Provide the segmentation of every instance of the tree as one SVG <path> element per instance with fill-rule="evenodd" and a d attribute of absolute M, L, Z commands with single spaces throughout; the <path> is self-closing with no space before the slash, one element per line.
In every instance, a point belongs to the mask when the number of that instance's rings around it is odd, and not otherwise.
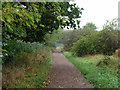
<path fill-rule="evenodd" d="M 104 53 L 107 54 L 113 54 L 111 53 L 115 52 L 116 49 L 120 48 L 120 37 L 119 39 L 120 35 L 120 32 L 118 28 L 118 19 L 114 18 L 116 19 L 114 19 L 111 21 L 106 20 L 108 21 L 104 24 L 103 29 L 100 33 L 100 37 L 102 37 L 102 39 L 101 43 L 104 42 L 104 47 L 103 45 Z"/>
<path fill-rule="evenodd" d="M 87 22 L 89 23 L 86 23 L 86 25 L 82 27 L 84 28 L 88 28 L 89 29 L 90 28 L 94 30 L 98 29 L 97 28 L 96 25 L 91 22 Z"/>
<path fill-rule="evenodd" d="M 86 35 L 90 35 L 97 32 L 98 31 L 91 30 L 93 29 L 84 28 L 83 29 L 71 30 L 69 30 L 63 31 L 63 35 L 61 40 L 64 45 L 64 50 L 69 51 L 71 50 L 71 48 L 75 42 L 76 42 L 83 37 L 88 36 Z"/>
<path fill-rule="evenodd" d="M 97 32 L 97 30 L 94 34 L 93 32 L 81 38 L 76 42 L 74 44 L 72 48 L 72 51 L 74 55 L 81 56 L 88 54 L 101 54 L 101 53 L 105 55 L 112 55 L 115 51 L 116 49 L 120 48 L 120 42 L 119 44 L 120 40 L 119 37 L 120 31 L 118 29 L 117 22 L 114 22 L 115 18 L 113 21 L 109 22 L 108 22 L 104 25 L 103 30 Z"/>
<path fill-rule="evenodd" d="M 45 45 L 46 45 L 50 47 L 55 47 L 56 43 L 59 41 L 62 36 L 62 30 L 60 29 L 55 31 L 51 34 L 49 34 L 49 33 L 45 35 L 44 40 L 45 38 L 45 43 L 44 41 Z"/>
<path fill-rule="evenodd" d="M 10 2 L 12 3 L 6 2 L 2 2 L 2 19 L 3 37 L 3 42 L 6 40 L 15 39 L 19 40 L 18 39 L 28 42 L 40 42 L 44 41 L 44 37 L 47 33 L 51 33 L 55 30 L 59 29 L 59 27 L 63 28 L 67 26 L 71 26 L 69 27 L 74 28 L 78 25 L 75 24 L 75 19 L 80 17 L 81 14 L 83 9 L 76 6 L 76 4 L 69 4 L 69 2 Z M 68 8 L 70 8 L 70 11 L 68 11 Z M 78 24 L 79 26 L 79 23 Z"/>

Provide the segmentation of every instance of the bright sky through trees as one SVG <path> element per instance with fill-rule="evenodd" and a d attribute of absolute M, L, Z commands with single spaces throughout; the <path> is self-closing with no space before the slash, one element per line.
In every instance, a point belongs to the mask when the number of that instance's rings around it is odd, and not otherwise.
<path fill-rule="evenodd" d="M 118 3 L 120 0 L 74 0 L 74 1 L 80 8 L 84 8 L 83 14 L 81 20 L 80 18 L 81 22 L 81 26 L 85 25 L 87 22 L 91 22 L 95 23 L 98 28 L 98 30 L 101 30 L 103 25 L 105 24 L 106 20 L 110 20 L 111 21 L 113 19 L 118 17 Z"/>

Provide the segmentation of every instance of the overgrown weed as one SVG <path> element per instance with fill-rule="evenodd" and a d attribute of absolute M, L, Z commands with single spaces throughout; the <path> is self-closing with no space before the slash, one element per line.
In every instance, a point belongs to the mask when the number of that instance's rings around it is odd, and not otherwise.
<path fill-rule="evenodd" d="M 32 53 L 32 52 L 30 53 L 22 52 L 19 56 L 14 58 L 16 60 L 13 60 L 7 63 L 3 64 L 3 77 L 2 75 L 3 80 L 2 87 L 5 88 L 21 88 L 30 87 L 34 88 L 36 87 L 40 87 L 40 86 L 45 79 L 47 75 L 47 74 L 50 70 L 51 66 L 52 65 L 48 63 L 51 62 L 50 52 L 44 48 L 36 51 L 38 52 L 36 53 Z M 39 77 L 39 81 L 37 81 L 39 82 L 33 81 L 38 79 L 38 75 Z M 36 85 L 40 84 L 39 85 L 39 86 Z M 46 72 L 46 76 L 45 74 Z M 31 84 L 32 83 L 34 84 Z"/>
<path fill-rule="evenodd" d="M 90 83 L 91 81 L 95 89 L 96 88 L 117 88 L 119 87 L 118 76 L 119 71 L 118 70 L 118 59 L 116 57 L 112 56 L 108 56 L 104 57 L 103 54 L 101 58 L 101 55 L 88 56 L 84 57 L 76 57 L 72 56 L 72 53 L 70 52 L 64 52 L 64 54 L 78 69 L 83 73 L 85 78 L 87 78 Z M 100 63 L 99 65 L 97 64 Z"/>

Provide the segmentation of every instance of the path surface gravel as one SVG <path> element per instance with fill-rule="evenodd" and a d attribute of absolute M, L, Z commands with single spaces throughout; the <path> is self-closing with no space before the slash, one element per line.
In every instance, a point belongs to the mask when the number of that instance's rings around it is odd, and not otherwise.
<path fill-rule="evenodd" d="M 52 70 L 49 75 L 49 78 L 50 84 L 47 85 L 47 88 L 92 88 L 92 86 L 88 81 L 88 80 L 84 78 L 83 74 L 81 74 L 81 72 L 70 62 L 68 60 L 65 56 L 61 53 L 54 52 L 53 55 L 53 65 Z"/>

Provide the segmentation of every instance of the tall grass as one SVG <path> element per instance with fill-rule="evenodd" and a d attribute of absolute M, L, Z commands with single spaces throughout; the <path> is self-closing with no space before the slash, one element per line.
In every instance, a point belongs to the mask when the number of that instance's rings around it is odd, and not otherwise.
<path fill-rule="evenodd" d="M 112 56 L 107 56 L 109 57 L 107 62 L 110 62 L 107 65 L 103 62 L 106 61 L 106 57 L 103 55 L 88 56 L 82 57 L 76 57 L 72 56 L 72 53 L 68 52 L 64 52 L 64 55 L 79 69 L 84 75 L 84 77 L 88 79 L 90 83 L 91 81 L 95 89 L 96 88 L 117 88 L 119 87 L 118 83 L 119 85 L 118 78 L 118 60 L 117 58 Z"/>
<path fill-rule="evenodd" d="M 34 53 L 34 54 L 38 53 L 38 51 L 43 50 L 41 49 L 45 47 L 47 49 L 45 50 L 50 50 L 50 48 L 45 46 L 43 43 L 39 43 L 35 42 L 33 43 L 27 42 L 27 43 L 20 40 L 8 40 L 4 45 L 4 42 L 2 48 L 6 51 L 4 52 L 3 53 L 3 57 L 4 55 L 3 59 L 4 63 L 7 59 L 7 63 L 9 60 L 10 62 L 12 58 L 13 61 L 13 58 L 18 57 L 21 53 L 25 52 L 26 53 Z"/>
<path fill-rule="evenodd" d="M 36 43 L 28 43 L 20 41 L 11 41 L 10 43 L 9 41 L 6 47 L 7 52 L 8 51 L 7 55 L 3 57 L 4 61 L 2 71 L 3 71 L 2 76 L 3 80 L 2 85 L 3 88 L 32 88 L 41 87 L 42 82 L 46 79 L 47 75 L 51 69 L 52 64 L 52 60 L 51 49 L 49 47 L 42 45 L 44 44 Z M 10 59 L 8 58 L 11 57 Z"/>

